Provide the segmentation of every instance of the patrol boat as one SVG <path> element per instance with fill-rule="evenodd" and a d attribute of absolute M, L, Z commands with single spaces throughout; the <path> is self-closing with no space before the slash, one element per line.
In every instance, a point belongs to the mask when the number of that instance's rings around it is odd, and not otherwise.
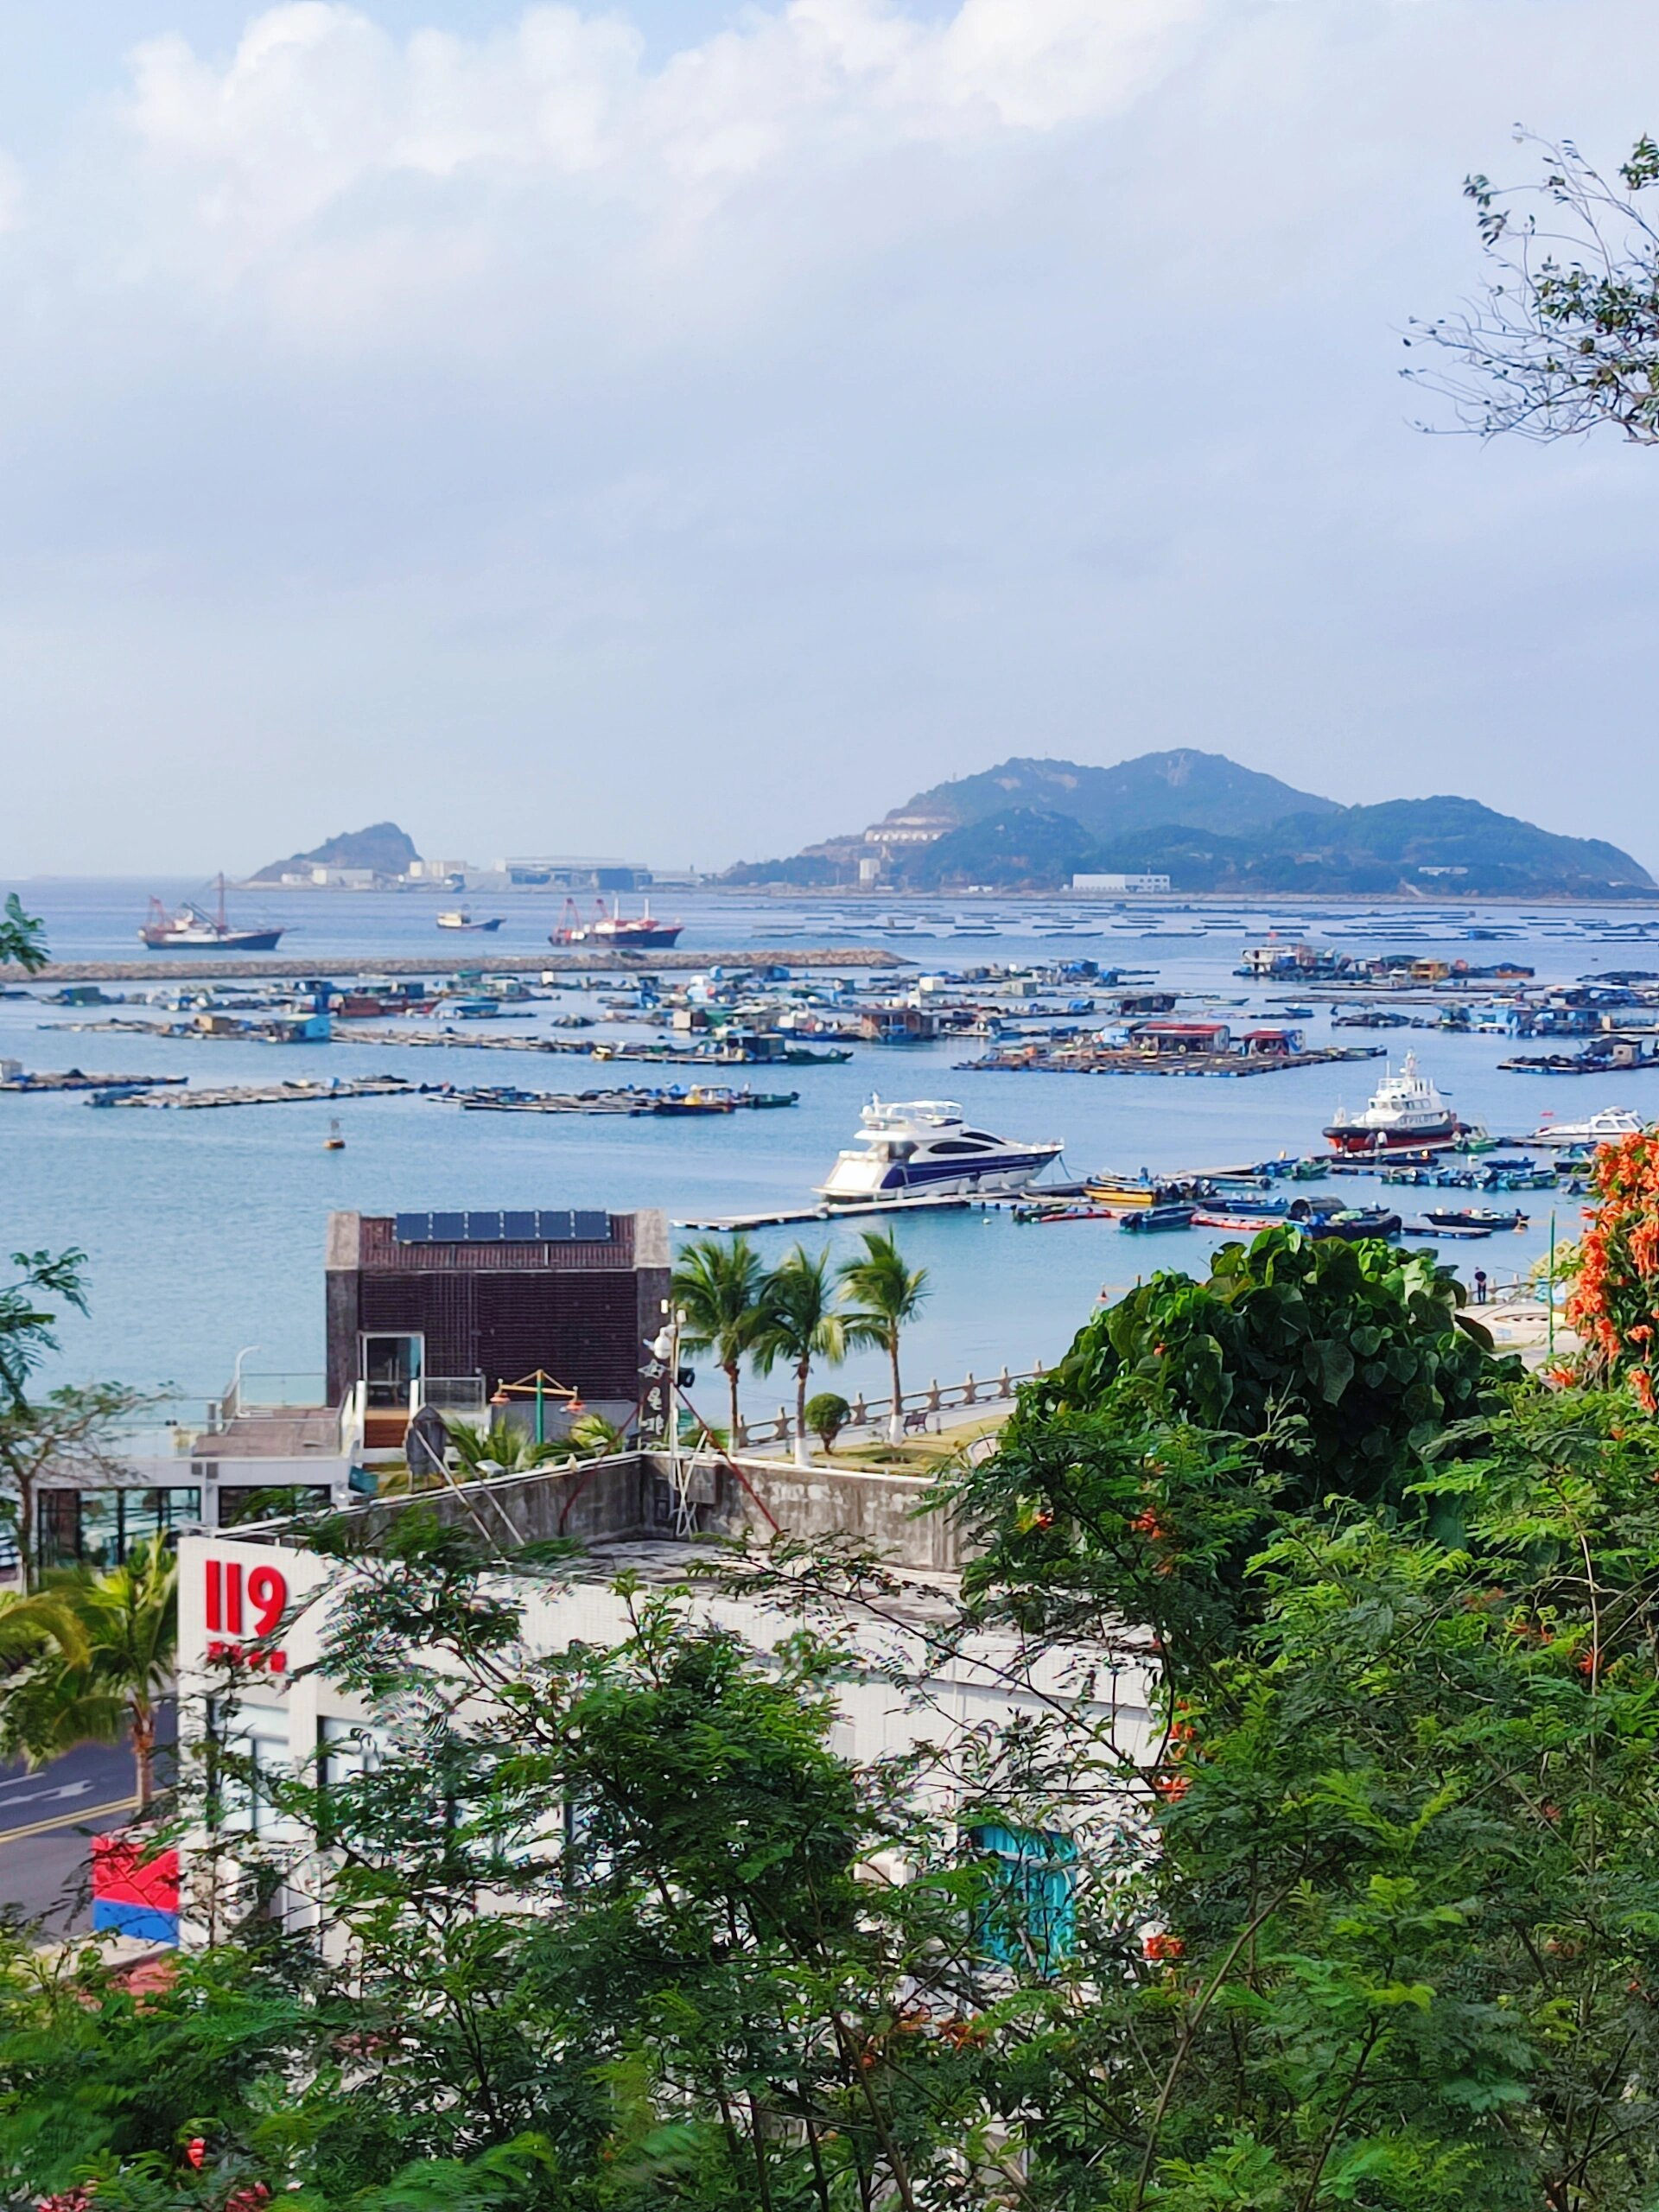
<path fill-rule="evenodd" d="M 1323 1133 L 1337 1151 L 1348 1154 L 1373 1154 L 1408 1147 L 1432 1148 L 1448 1145 L 1459 1135 L 1461 1127 L 1452 1109 L 1432 1079 L 1422 1074 L 1414 1053 L 1408 1052 L 1399 1071 L 1388 1072 L 1362 1113 L 1351 1118 L 1341 1108 Z"/>

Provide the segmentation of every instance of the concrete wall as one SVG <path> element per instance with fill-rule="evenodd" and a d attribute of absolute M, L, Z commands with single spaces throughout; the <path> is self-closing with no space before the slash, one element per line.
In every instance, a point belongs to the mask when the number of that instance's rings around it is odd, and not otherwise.
<path fill-rule="evenodd" d="M 690 1484 L 698 1533 L 734 1537 L 747 1533 L 763 1541 L 776 1533 L 803 1541 L 842 1537 L 868 1545 L 891 1564 L 933 1572 L 955 1571 L 963 1554 L 956 1529 L 945 1515 L 919 1512 L 929 1487 L 916 1478 L 817 1467 L 799 1469 L 786 1462 L 746 1458 L 740 1465 L 748 1489 L 729 1465 L 698 1463 Z M 674 1535 L 674 1502 L 665 1459 L 655 1455 L 629 1455 L 422 1494 L 422 1503 L 447 1523 L 470 1527 L 503 1545 L 568 1537 L 587 1543 Z M 371 1511 L 378 1517 L 400 1510 L 390 1501 Z"/>
<path fill-rule="evenodd" d="M 868 1545 L 893 1564 L 934 1571 L 955 1571 L 961 1564 L 961 1547 L 955 1526 L 944 1513 L 924 1510 L 932 1486 L 916 1477 L 815 1466 L 798 1468 L 786 1461 L 746 1457 L 736 1463 L 757 1496 L 751 1496 L 731 1467 L 721 1465 L 713 1471 L 713 1501 L 702 1509 L 704 1527 L 712 1532 L 733 1535 L 747 1531 L 763 1540 L 773 1533 L 761 1502 L 788 1537 L 808 1541 L 839 1536 Z"/>

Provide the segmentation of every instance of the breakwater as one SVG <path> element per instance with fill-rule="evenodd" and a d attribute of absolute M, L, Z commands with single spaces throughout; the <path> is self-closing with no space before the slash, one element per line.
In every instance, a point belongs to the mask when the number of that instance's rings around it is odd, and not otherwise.
<path fill-rule="evenodd" d="M 261 979 L 297 981 L 315 978 L 332 981 L 397 976 L 418 977 L 429 974 L 584 974 L 601 976 L 700 971 L 716 965 L 737 969 L 776 967 L 795 969 L 895 969 L 915 963 L 882 947 L 798 947 L 642 952 L 580 951 L 550 946 L 544 952 L 525 955 L 434 953 L 429 957 L 341 959 L 223 955 L 201 957 L 157 956 L 147 960 L 52 963 L 32 976 L 16 967 L 0 966 L 0 986 L 53 983 Z"/>

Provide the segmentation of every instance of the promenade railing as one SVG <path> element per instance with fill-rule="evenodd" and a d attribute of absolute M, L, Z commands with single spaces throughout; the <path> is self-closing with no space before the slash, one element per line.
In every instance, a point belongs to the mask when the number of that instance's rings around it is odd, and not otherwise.
<path fill-rule="evenodd" d="M 981 1379 L 969 1372 L 962 1382 L 943 1385 L 934 1379 L 922 1389 L 903 1392 L 897 1405 L 906 1432 L 922 1433 L 942 1427 L 941 1416 L 947 1412 L 1009 1403 L 1021 1384 L 1039 1379 L 1046 1370 L 1039 1362 L 1032 1370 L 1013 1373 L 1005 1366 L 995 1376 Z M 775 1417 L 740 1421 L 734 1446 L 740 1451 L 791 1442 L 794 1436 L 794 1415 L 788 1407 L 781 1404 Z M 849 1402 L 851 1410 L 842 1435 L 861 1430 L 886 1432 L 895 1408 L 892 1395 L 868 1398 L 861 1391 Z"/>

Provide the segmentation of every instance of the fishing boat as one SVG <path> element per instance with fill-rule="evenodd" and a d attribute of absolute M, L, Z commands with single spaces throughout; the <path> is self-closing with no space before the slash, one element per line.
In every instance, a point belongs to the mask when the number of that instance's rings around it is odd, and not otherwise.
<path fill-rule="evenodd" d="M 961 1105 L 944 1101 L 883 1102 L 874 1096 L 861 1113 L 861 1128 L 854 1145 L 841 1151 L 817 1195 L 831 1205 L 883 1201 L 916 1194 L 954 1196 L 1022 1191 L 1064 1151 L 1061 1141 L 1022 1141 L 1006 1139 L 967 1124 Z"/>
<path fill-rule="evenodd" d="M 1446 1209 L 1424 1208 L 1424 1219 L 1433 1228 L 1449 1230 L 1481 1230 L 1490 1233 L 1523 1230 L 1529 1225 L 1529 1217 L 1518 1211 L 1501 1211 L 1487 1208 Z"/>
<path fill-rule="evenodd" d="M 572 898 L 565 899 L 563 920 L 550 934 L 549 941 L 556 946 L 644 950 L 672 949 L 683 928 L 683 923 L 663 921 L 652 917 L 648 899 L 642 916 L 622 917 L 620 899 L 613 899 L 612 911 L 607 914 L 602 899 L 597 901 L 594 916 L 584 919 Z"/>
<path fill-rule="evenodd" d="M 474 919 L 466 909 L 442 912 L 435 918 L 435 926 L 442 930 L 480 933 L 492 933 L 502 927 L 502 917 Z"/>
<path fill-rule="evenodd" d="M 1143 1171 L 1140 1176 L 1133 1178 L 1104 1171 L 1084 1180 L 1085 1196 L 1114 1211 L 1137 1209 L 1177 1199 L 1185 1194 L 1179 1184 L 1154 1179 Z"/>
<path fill-rule="evenodd" d="M 1384 1238 L 1400 1233 L 1402 1224 L 1400 1214 L 1378 1207 L 1367 1207 L 1314 1213 L 1296 1218 L 1305 1233 L 1315 1240 L 1338 1238 L 1350 1242 L 1370 1238 Z"/>
<path fill-rule="evenodd" d="M 1503 1141 L 1491 1136 L 1483 1123 L 1478 1123 L 1466 1126 L 1454 1141 L 1452 1149 L 1462 1154 L 1478 1154 L 1492 1152 L 1500 1148 Z"/>
<path fill-rule="evenodd" d="M 1641 1116 L 1628 1109 L 1605 1108 L 1580 1121 L 1548 1121 L 1526 1141 L 1547 1146 L 1593 1147 L 1619 1141 L 1627 1136 L 1642 1135 L 1649 1125 Z"/>
<path fill-rule="evenodd" d="M 1149 1232 L 1189 1229 L 1195 1224 L 1196 1208 L 1189 1203 L 1167 1203 L 1155 1205 L 1124 1213 L 1118 1224 L 1125 1232 Z"/>
<path fill-rule="evenodd" d="M 1035 1204 L 1018 1205 L 1013 1209 L 1013 1218 L 1017 1224 L 1037 1224 L 1086 1220 L 1113 1220 L 1118 1217 L 1112 1209 L 1077 1200 L 1063 1200 L 1050 1204 Z"/>
<path fill-rule="evenodd" d="M 1362 1113 L 1351 1118 L 1341 1107 L 1323 1133 L 1338 1153 L 1349 1155 L 1374 1154 L 1410 1147 L 1445 1147 L 1461 1133 L 1461 1127 L 1444 1095 L 1421 1068 L 1414 1053 L 1408 1051 L 1398 1071 L 1389 1070 Z"/>
<path fill-rule="evenodd" d="M 1266 1221 L 1285 1217 L 1290 1211 L 1291 1202 L 1284 1198 L 1254 1196 L 1233 1187 L 1229 1187 L 1217 1182 L 1211 1185 L 1213 1197 L 1231 1215 L 1259 1221 Z"/>
<path fill-rule="evenodd" d="M 149 900 L 149 918 L 137 932 L 140 941 L 150 950 L 218 950 L 246 952 L 275 950 L 283 932 L 282 927 L 238 928 L 227 920 L 226 907 L 226 880 L 222 874 L 216 879 L 217 905 L 211 913 L 195 901 L 186 900 L 177 912 L 170 915 L 162 901 L 152 896 Z"/>
<path fill-rule="evenodd" d="M 1192 1211 L 1192 1226 L 1224 1230 L 1253 1236 L 1274 1224 L 1257 1216 L 1242 1215 L 1224 1211 L 1213 1211 L 1201 1207 Z"/>

